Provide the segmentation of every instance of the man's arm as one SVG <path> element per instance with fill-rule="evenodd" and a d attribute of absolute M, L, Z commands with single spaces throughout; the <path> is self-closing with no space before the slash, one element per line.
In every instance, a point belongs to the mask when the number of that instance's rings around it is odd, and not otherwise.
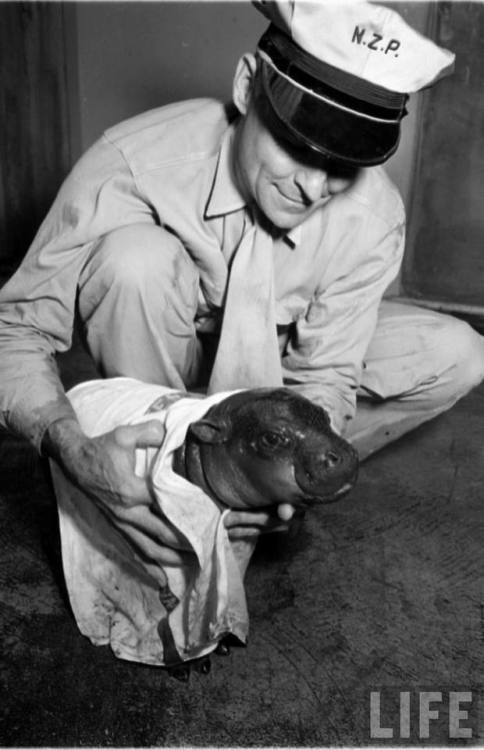
<path fill-rule="evenodd" d="M 19 269 L 0 291 L 0 425 L 28 439 L 38 451 L 51 457 L 80 488 L 121 524 L 128 513 L 136 515 L 137 509 L 152 502 L 144 482 L 134 474 L 135 448 L 150 445 L 160 445 L 164 432 L 158 423 L 120 429 L 92 439 L 84 434 L 60 381 L 55 358 L 56 353 L 70 349 L 77 285 L 81 271 L 98 238 L 115 228 L 134 221 L 152 221 L 151 211 L 137 195 L 136 186 L 123 159 L 111 145 L 103 140 L 87 152 L 66 180 Z M 145 552 L 150 553 L 150 534 L 155 538 L 158 531 L 155 517 L 146 537 Z"/>
<path fill-rule="evenodd" d="M 152 212 L 139 195 L 132 175 L 120 153 L 106 139 L 102 139 L 81 158 L 63 184 L 19 269 L 0 291 L 0 424 L 26 437 L 39 451 L 44 432 L 51 422 L 72 414 L 58 377 L 54 354 L 70 349 L 78 281 L 85 263 L 101 237 L 116 228 L 133 222 L 144 221 L 153 222 Z"/>
<path fill-rule="evenodd" d="M 355 238 L 354 266 L 350 267 L 342 261 L 340 277 L 335 274 L 330 284 L 319 289 L 311 303 L 305 316 L 297 324 L 296 336 L 289 342 L 286 355 L 283 359 L 283 377 L 300 393 L 327 410 L 331 417 L 333 427 L 339 434 L 344 434 L 346 424 L 353 418 L 356 406 L 356 392 L 360 379 L 364 357 L 377 323 L 378 308 L 385 290 L 398 273 L 403 255 L 405 232 L 403 211 L 400 221 L 390 228 L 377 221 L 371 221 Z"/>
<path fill-rule="evenodd" d="M 118 526 L 126 528 L 129 535 L 143 506 L 150 505 L 151 497 L 145 482 L 134 474 L 136 447 L 160 446 L 164 436 L 164 428 L 156 421 L 140 425 L 120 428 L 94 438 L 87 437 L 82 430 L 76 415 L 59 379 L 53 353 L 49 354 L 49 342 L 41 333 L 25 330 L 20 332 L 11 324 L 0 327 L 0 366 L 3 404 L 13 403 L 13 409 L 4 409 L 4 425 L 28 438 L 40 452 L 54 460 L 77 487 L 81 489 L 107 513 L 113 518 Z M 159 546 L 154 543 L 164 528 L 155 515 L 143 513 L 144 533 L 135 541 L 148 557 L 158 554 Z"/>

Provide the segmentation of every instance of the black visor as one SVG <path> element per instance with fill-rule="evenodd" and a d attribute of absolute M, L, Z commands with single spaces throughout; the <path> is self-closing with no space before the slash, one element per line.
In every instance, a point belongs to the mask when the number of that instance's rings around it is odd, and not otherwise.
<path fill-rule="evenodd" d="M 405 107 L 406 95 L 388 91 L 342 71 L 337 70 L 308 55 L 277 29 L 271 26 L 259 43 L 259 48 L 270 60 L 262 55 L 261 72 L 263 88 L 275 114 L 293 137 L 328 157 L 356 166 L 369 166 L 382 163 L 394 153 L 398 145 L 400 134 L 400 120 L 406 113 Z"/>

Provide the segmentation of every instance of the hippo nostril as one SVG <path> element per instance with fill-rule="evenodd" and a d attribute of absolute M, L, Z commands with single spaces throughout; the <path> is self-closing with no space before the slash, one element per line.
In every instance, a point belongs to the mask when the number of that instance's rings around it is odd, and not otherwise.
<path fill-rule="evenodd" d="M 326 468 L 333 468 L 340 463 L 340 456 L 333 451 L 329 451 L 323 456 L 324 463 Z"/>

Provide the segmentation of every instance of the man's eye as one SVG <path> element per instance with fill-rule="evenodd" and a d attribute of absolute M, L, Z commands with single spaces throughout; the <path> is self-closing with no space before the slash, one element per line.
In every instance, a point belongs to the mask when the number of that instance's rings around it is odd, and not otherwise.
<path fill-rule="evenodd" d="M 313 163 L 315 158 L 314 153 L 311 149 L 302 142 L 296 141 L 282 135 L 280 135 L 278 140 L 280 145 L 297 160 L 303 163 Z"/>
<path fill-rule="evenodd" d="M 359 167 L 350 165 L 335 161 L 327 160 L 325 165 L 325 169 L 329 178 L 353 181 L 357 176 L 359 171 Z"/>

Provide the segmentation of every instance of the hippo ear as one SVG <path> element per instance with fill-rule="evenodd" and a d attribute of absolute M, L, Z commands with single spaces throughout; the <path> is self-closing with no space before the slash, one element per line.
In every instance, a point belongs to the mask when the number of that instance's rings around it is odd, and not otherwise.
<path fill-rule="evenodd" d="M 189 426 L 189 432 L 197 438 L 200 442 L 212 444 L 217 444 L 225 442 L 228 439 L 229 433 L 228 425 L 224 422 L 205 418 L 193 423 Z"/>

